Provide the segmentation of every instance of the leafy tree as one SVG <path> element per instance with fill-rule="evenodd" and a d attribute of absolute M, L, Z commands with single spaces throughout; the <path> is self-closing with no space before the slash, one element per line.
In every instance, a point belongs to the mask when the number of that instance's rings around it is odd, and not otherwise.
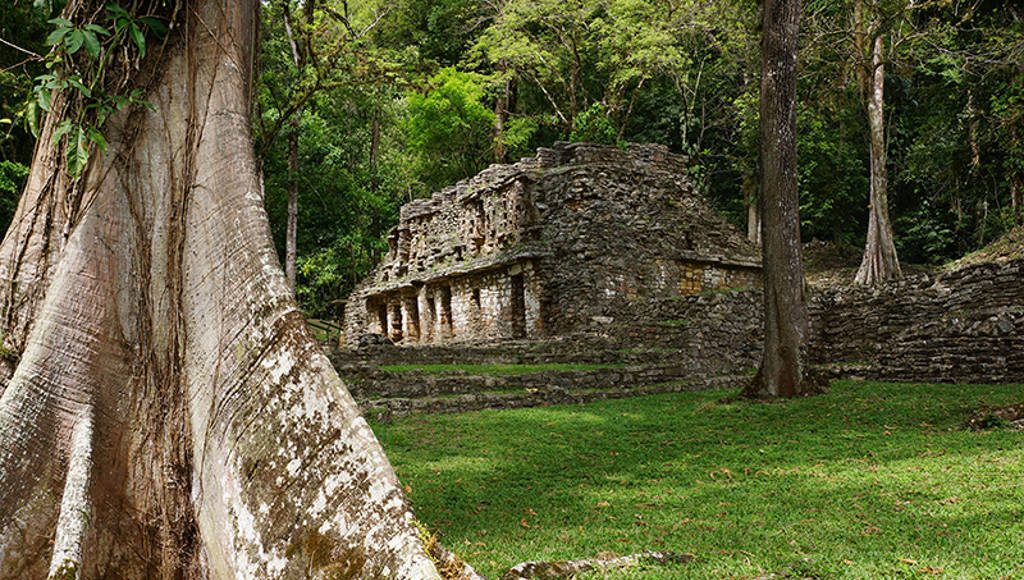
<path fill-rule="evenodd" d="M 616 130 L 601 103 L 594 103 L 578 116 L 573 130 L 569 136 L 569 141 L 576 142 L 588 142 L 606 144 L 614 144 L 618 142 Z"/>
<path fill-rule="evenodd" d="M 485 93 L 482 79 L 476 74 L 458 71 L 453 68 L 445 68 L 432 77 L 426 93 L 410 92 L 407 96 L 407 114 L 405 126 L 409 146 L 415 158 L 417 176 L 426 192 L 438 189 L 477 172 L 491 160 L 491 128 L 495 119 L 494 113 L 483 104 Z"/>

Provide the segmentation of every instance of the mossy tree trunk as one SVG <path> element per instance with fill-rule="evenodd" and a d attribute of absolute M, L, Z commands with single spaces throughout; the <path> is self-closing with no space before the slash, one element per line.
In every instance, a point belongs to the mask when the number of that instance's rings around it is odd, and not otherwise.
<path fill-rule="evenodd" d="M 65 113 L 58 94 L 38 145 L 29 181 L 10 231 L 0 247 L 0 325 L 6 350 L 0 383 L 0 578 L 175 578 L 438 577 L 389 462 L 346 389 L 306 328 L 272 246 L 249 130 L 252 52 L 255 41 L 257 0 L 181 1 L 166 44 L 145 59 L 141 78 L 153 110 L 138 110 L 111 118 L 105 129 L 110 150 L 94 157 L 81 180 L 68 179 L 52 130 Z M 97 13 L 103 2 L 82 0 L 68 5 L 73 20 Z"/>
<path fill-rule="evenodd" d="M 800 0 L 766 0 L 763 5 L 762 51 L 763 61 L 760 103 L 761 176 L 761 238 L 764 270 L 765 338 L 763 357 L 757 374 L 745 391 L 746 396 L 761 398 L 795 397 L 818 389 L 809 370 L 804 350 L 810 326 L 804 291 L 804 276 L 801 251 L 796 155 L 796 75 L 800 6 Z"/>

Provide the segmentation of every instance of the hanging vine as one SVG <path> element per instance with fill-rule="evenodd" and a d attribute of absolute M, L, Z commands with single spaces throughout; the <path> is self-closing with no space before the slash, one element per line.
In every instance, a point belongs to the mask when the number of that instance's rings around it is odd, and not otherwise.
<path fill-rule="evenodd" d="M 128 107 L 137 106 L 150 108 L 151 104 L 143 98 L 143 89 L 131 86 L 131 73 L 139 68 L 139 63 L 146 57 L 149 40 L 166 38 L 168 18 L 158 15 L 156 10 L 144 11 L 134 5 L 134 13 L 116 3 L 109 3 L 101 8 L 95 8 L 92 17 L 87 19 L 76 18 L 78 25 L 69 18 L 78 10 L 86 10 L 85 5 L 69 6 L 64 17 L 50 19 L 55 27 L 46 40 L 51 49 L 45 57 L 46 73 L 36 77 L 32 98 L 27 108 L 26 121 L 33 135 L 39 137 L 41 117 L 61 106 L 61 120 L 53 129 L 52 143 L 56 147 L 63 147 L 66 169 L 73 179 L 78 179 L 86 168 L 93 152 L 97 149 L 102 153 L 106 151 L 107 144 L 102 127 L 112 115 Z M 176 4 L 170 11 L 172 22 L 177 10 Z"/>

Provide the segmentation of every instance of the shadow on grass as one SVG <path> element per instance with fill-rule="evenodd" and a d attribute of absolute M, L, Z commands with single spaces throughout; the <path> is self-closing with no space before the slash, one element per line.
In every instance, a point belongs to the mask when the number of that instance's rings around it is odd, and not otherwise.
<path fill-rule="evenodd" d="M 1024 399 L 1024 387 L 839 383 L 829 395 L 780 404 L 716 403 L 722 392 L 684 393 L 570 406 L 415 417 L 376 429 L 403 482 L 409 485 L 417 515 L 472 564 L 492 577 L 520 560 L 589 557 L 601 552 L 627 553 L 651 548 L 693 553 L 698 560 L 677 570 L 640 572 L 640 578 L 748 576 L 798 565 L 819 575 L 874 577 L 941 569 L 958 576 L 996 576 L 1024 562 L 1024 553 L 1015 540 L 1024 532 L 1022 521 L 1024 459 L 1019 432 L 972 433 L 957 428 L 978 404 L 999 404 Z"/>

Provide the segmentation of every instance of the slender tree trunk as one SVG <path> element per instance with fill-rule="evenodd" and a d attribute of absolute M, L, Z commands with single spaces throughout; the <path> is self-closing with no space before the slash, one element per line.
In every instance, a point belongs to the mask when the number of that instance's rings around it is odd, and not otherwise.
<path fill-rule="evenodd" d="M 300 106 L 294 113 L 289 123 L 290 129 L 288 137 L 288 155 L 287 216 L 285 250 L 285 275 L 290 287 L 294 292 L 296 281 L 297 237 L 299 178 L 299 159 L 298 155 L 299 137 L 302 110 Z M 305 47 L 301 47 L 293 28 L 290 6 L 286 3 L 284 9 L 284 26 L 291 50 L 293 63 L 298 77 L 302 75 L 306 52 Z M 305 5 L 307 21 L 312 18 L 313 1 L 307 1 Z"/>
<path fill-rule="evenodd" d="M 894 242 L 893 230 L 889 215 L 887 191 L 887 145 L 885 133 L 884 96 L 884 37 L 876 32 L 871 45 L 871 65 L 869 73 L 865 75 L 867 92 L 866 97 L 867 113 L 870 131 L 870 185 L 869 222 L 863 259 L 854 281 L 858 284 L 873 285 L 903 277 Z"/>
<path fill-rule="evenodd" d="M 979 123 L 973 90 L 968 89 L 968 97 L 966 109 L 968 120 L 967 129 L 969 146 L 971 151 L 971 165 L 970 170 L 973 174 L 981 167 L 981 149 L 978 139 L 978 135 L 980 131 Z"/>
<path fill-rule="evenodd" d="M 299 186 L 298 178 L 299 170 L 298 148 L 299 144 L 299 120 L 301 110 L 296 112 L 296 117 L 291 122 L 291 129 L 288 139 L 288 190 L 285 265 L 285 274 L 289 285 L 294 292 L 296 281 L 297 237 L 298 202 Z"/>
<path fill-rule="evenodd" d="M 761 214 L 758 191 L 760 184 L 760 167 L 755 165 L 755 171 L 753 176 L 744 177 L 742 186 L 743 200 L 747 210 L 747 239 L 753 243 L 761 245 Z M 751 83 L 751 76 L 745 68 L 742 75 L 742 90 L 746 94 Z"/>
<path fill-rule="evenodd" d="M 511 80 L 506 78 L 503 89 L 499 94 L 495 103 L 494 113 L 495 117 L 494 126 L 494 161 L 497 163 L 503 163 L 507 161 L 507 153 L 505 145 L 505 127 L 507 122 L 509 106 L 509 97 Z M 500 73 L 506 73 L 507 69 L 504 62 L 500 62 L 498 68 Z"/>
<path fill-rule="evenodd" d="M 1011 169 L 1009 179 L 1010 188 L 1011 206 L 1015 225 L 1020 225 L 1024 224 L 1024 172 L 1018 169 Z M 1020 148 L 1020 138 L 1017 126 L 1011 125 L 1009 129 L 1011 144 L 1014 148 Z"/>
<path fill-rule="evenodd" d="M 391 466 L 348 392 L 307 329 L 282 272 L 272 244 L 250 138 L 249 101 L 257 0 L 203 1 L 183 5 L 164 54 L 151 54 L 143 65 L 154 73 L 144 93 L 154 108 L 114 116 L 105 127 L 110 150 L 94 158 L 80 182 L 69 182 L 51 140 L 60 112 L 47 118 L 27 185 L 13 223 L 0 248 L 0 330 L 9 351 L 0 379 L 0 578 L 254 578 L 345 577 L 438 578 Z M 86 1 L 71 18 L 93 13 L 102 3 Z"/>
<path fill-rule="evenodd" d="M 762 169 L 761 173 L 762 245 L 764 271 L 765 337 L 763 357 L 759 370 L 745 392 L 747 396 L 762 398 L 791 397 L 807 394 L 818 389 L 806 361 L 805 350 L 809 321 L 804 292 L 804 281 L 801 251 L 796 155 L 796 74 L 800 5 L 800 0 L 765 0 L 763 7 L 762 49 L 763 61 L 760 108 Z"/>
<path fill-rule="evenodd" d="M 746 194 L 744 200 L 747 207 L 747 239 L 753 243 L 757 244 L 761 244 L 762 240 L 762 227 L 761 210 L 756 191 L 756 186 L 752 186 Z"/>
<path fill-rule="evenodd" d="M 1011 178 L 1010 184 L 1011 202 L 1011 209 L 1013 217 L 1013 221 L 1015 225 L 1020 225 L 1024 224 L 1024 180 L 1019 175 Z"/>
<path fill-rule="evenodd" d="M 376 192 L 379 188 L 379 157 L 381 134 L 381 125 L 379 109 L 375 105 L 371 125 L 371 135 L 369 157 L 369 161 L 371 176 L 371 181 L 370 186 L 372 192 Z"/>

